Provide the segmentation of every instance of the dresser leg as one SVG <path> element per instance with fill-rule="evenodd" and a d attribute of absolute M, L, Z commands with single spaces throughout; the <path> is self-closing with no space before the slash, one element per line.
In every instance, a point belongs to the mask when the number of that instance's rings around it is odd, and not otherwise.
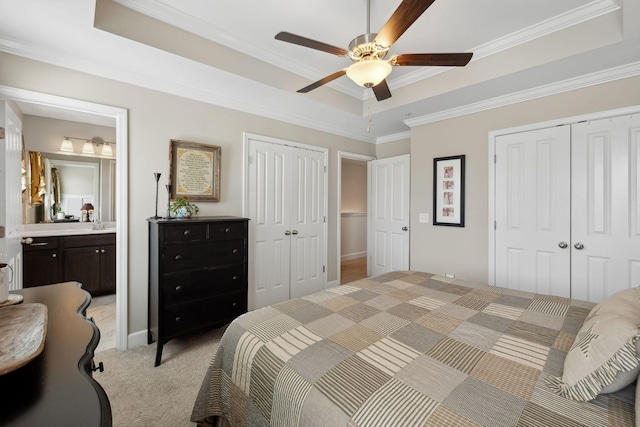
<path fill-rule="evenodd" d="M 157 345 L 157 349 L 156 354 L 155 363 L 154 367 L 156 367 L 160 365 L 161 361 L 163 347 L 163 343 L 159 340 L 158 339 Z"/>

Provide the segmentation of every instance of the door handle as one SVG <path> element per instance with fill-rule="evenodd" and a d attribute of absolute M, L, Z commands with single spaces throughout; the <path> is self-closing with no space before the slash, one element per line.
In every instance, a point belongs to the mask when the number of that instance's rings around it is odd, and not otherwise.
<path fill-rule="evenodd" d="M 578 250 L 582 250 L 584 248 L 584 244 L 580 242 L 578 242 L 574 244 L 574 248 Z"/>
<path fill-rule="evenodd" d="M 403 226 L 405 227 L 402 227 L 402 231 L 408 231 L 408 227 L 407 226 Z"/>
<path fill-rule="evenodd" d="M 568 247 L 568 246 L 567 242 L 562 241 L 558 243 L 558 246 L 562 249 L 564 249 Z"/>
<path fill-rule="evenodd" d="M 288 230 L 286 230 L 284 234 L 288 236 L 289 235 L 292 233 Z"/>
<path fill-rule="evenodd" d="M 298 234 L 298 231 L 297 230 L 293 230 L 291 234 L 296 235 Z"/>

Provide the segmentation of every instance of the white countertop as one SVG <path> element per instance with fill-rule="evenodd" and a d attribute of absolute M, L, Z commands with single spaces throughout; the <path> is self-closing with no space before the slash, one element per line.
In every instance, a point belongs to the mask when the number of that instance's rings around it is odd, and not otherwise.
<path fill-rule="evenodd" d="M 116 233 L 116 222 L 107 222 L 99 224 L 104 229 L 93 229 L 98 223 L 55 223 L 33 224 L 23 224 L 22 237 L 37 237 L 60 236 L 74 235 L 97 234 Z"/>

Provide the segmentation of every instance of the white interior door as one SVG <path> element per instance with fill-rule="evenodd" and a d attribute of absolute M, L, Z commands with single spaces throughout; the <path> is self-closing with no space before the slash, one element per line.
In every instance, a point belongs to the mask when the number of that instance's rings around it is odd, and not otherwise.
<path fill-rule="evenodd" d="M 570 264 L 571 260 L 570 237 L 571 194 L 570 179 L 571 162 L 570 153 L 571 141 L 570 126 L 555 127 L 496 137 L 495 192 L 495 249 L 495 285 L 531 292 L 569 297 L 571 292 Z"/>
<path fill-rule="evenodd" d="M 249 138 L 248 146 L 249 156 L 248 181 L 248 213 L 252 243 L 250 259 L 249 283 L 253 285 L 253 308 L 262 307 L 292 298 L 300 297 L 323 289 L 325 281 L 326 236 L 325 219 L 326 194 L 325 189 L 325 152 Z"/>
<path fill-rule="evenodd" d="M 573 247 L 572 269 L 573 297 L 591 301 L 598 302 L 620 290 L 640 285 L 640 116 L 635 115 L 592 121 L 573 125 L 572 167 L 573 195 L 572 200 L 574 215 L 572 225 Z"/>
<path fill-rule="evenodd" d="M 250 235 L 252 239 L 252 248 L 250 255 L 249 283 L 253 284 L 253 304 L 255 308 L 262 307 L 289 299 L 290 255 L 291 238 L 287 234 L 290 218 L 289 200 L 291 192 L 290 168 L 291 164 L 289 147 L 277 144 L 249 139 L 248 196 L 248 215 L 250 219 Z"/>
<path fill-rule="evenodd" d="M 394 270 L 409 270 L 409 252 L 410 234 L 409 230 L 410 208 L 410 155 L 402 155 L 402 156 L 370 161 L 371 191 L 372 197 L 370 219 L 371 228 L 369 240 L 370 244 L 370 257 L 371 275 L 375 276 Z"/>
<path fill-rule="evenodd" d="M 324 154 L 320 152 L 292 147 L 292 180 L 293 184 L 291 202 L 292 211 L 290 224 L 291 230 L 291 265 L 290 298 L 296 298 L 324 289 L 324 231 L 325 227 L 324 188 Z"/>
<path fill-rule="evenodd" d="M 8 264 L 13 272 L 13 279 L 9 271 L 5 280 L 11 280 L 9 290 L 21 289 L 22 285 L 21 273 L 22 267 L 21 247 L 20 240 L 21 236 L 20 232 L 22 224 L 21 193 L 22 128 L 22 123 L 7 102 L 0 100 L 0 126 L 4 131 L 4 139 L 0 138 L 0 198 L 3 202 L 0 212 L 0 227 L 4 228 L 3 233 L 0 233 L 0 262 Z"/>

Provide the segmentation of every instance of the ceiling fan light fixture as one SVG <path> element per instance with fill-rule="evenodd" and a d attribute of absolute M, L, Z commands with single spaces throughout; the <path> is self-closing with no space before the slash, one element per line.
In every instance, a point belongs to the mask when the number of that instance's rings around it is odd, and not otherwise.
<path fill-rule="evenodd" d="M 392 66 L 387 61 L 377 60 L 362 60 L 349 66 L 346 71 L 347 76 L 357 84 L 363 87 L 367 87 L 367 88 L 375 86 L 382 82 L 392 71 Z"/>

